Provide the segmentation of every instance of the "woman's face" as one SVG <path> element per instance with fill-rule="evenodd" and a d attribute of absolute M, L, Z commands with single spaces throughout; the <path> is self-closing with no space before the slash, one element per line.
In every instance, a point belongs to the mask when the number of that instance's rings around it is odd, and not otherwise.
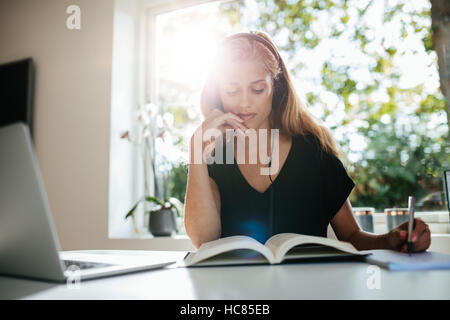
<path fill-rule="evenodd" d="M 225 112 L 230 112 L 236 114 L 244 120 L 244 124 L 249 128 L 257 129 L 262 128 L 269 128 L 269 115 L 271 111 L 273 90 L 271 76 L 260 63 L 252 61 L 248 61 L 230 64 L 221 74 L 219 80 L 219 88 L 220 96 Z"/>

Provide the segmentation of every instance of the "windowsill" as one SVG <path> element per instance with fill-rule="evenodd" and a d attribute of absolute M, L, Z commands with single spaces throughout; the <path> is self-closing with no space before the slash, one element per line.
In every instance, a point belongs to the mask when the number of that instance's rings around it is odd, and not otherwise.
<path fill-rule="evenodd" d="M 429 225 L 430 229 L 432 235 L 450 234 L 449 213 L 448 211 L 420 211 L 415 213 L 415 217 L 420 218 Z M 384 212 L 376 213 L 374 215 L 374 233 L 379 234 L 386 233 L 387 231 L 386 216 Z"/>
<path fill-rule="evenodd" d="M 425 212 L 416 212 L 415 216 L 424 220 L 430 227 L 432 235 L 435 236 L 450 234 L 449 213 L 446 211 L 429 211 Z M 184 242 L 190 242 L 190 238 L 185 234 L 175 234 L 171 236 L 156 236 L 156 237 L 147 231 L 122 237 L 109 237 L 109 239 L 123 239 L 144 240 L 148 240 L 154 242 L 175 242 L 179 241 Z M 374 213 L 374 233 L 380 234 L 387 233 L 386 216 L 383 212 Z"/>
<path fill-rule="evenodd" d="M 421 212 L 416 212 L 415 216 L 424 220 L 428 224 L 430 225 L 431 231 L 433 235 L 441 235 L 450 234 L 449 212 L 445 211 L 425 211 Z M 157 241 L 190 241 L 190 238 L 185 234 L 177 234 L 170 236 L 154 236 L 148 232 L 142 232 L 139 234 L 134 234 L 122 237 L 110 237 L 110 239 L 137 239 Z M 374 214 L 374 223 L 375 233 L 387 233 L 386 216 L 382 211 Z"/>
<path fill-rule="evenodd" d="M 116 236 L 108 237 L 111 241 L 113 249 L 117 249 L 121 248 L 126 249 L 152 250 L 175 251 L 194 251 L 195 249 L 189 237 L 185 234 L 175 234 L 171 236 L 155 236 L 151 234 L 147 231 L 148 232 L 142 232 L 139 234 L 132 234 L 125 236 L 120 237 Z"/>
<path fill-rule="evenodd" d="M 429 222 L 442 223 L 449 222 L 449 212 L 447 211 L 415 211 L 415 217 L 422 218 L 425 222 Z M 385 216 L 386 216 L 384 212 L 376 212 L 374 213 L 375 223 L 379 223 L 383 221 L 385 221 Z"/>
<path fill-rule="evenodd" d="M 149 233 L 143 233 L 139 234 L 136 234 L 125 237 L 110 237 L 110 239 L 130 239 L 157 240 L 155 241 L 163 240 L 167 241 L 174 240 L 172 241 L 183 240 L 189 240 L 190 242 L 190 238 L 187 235 L 183 234 L 177 234 L 170 236 L 155 236 Z"/>

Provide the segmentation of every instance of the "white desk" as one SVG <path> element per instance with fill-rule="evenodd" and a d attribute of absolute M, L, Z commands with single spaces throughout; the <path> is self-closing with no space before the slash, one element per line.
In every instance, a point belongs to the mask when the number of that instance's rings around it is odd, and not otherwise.
<path fill-rule="evenodd" d="M 296 299 L 450 299 L 450 270 L 416 271 L 388 271 L 380 268 L 380 289 L 368 289 L 367 280 L 372 274 L 367 273 L 369 264 L 354 262 L 338 262 L 297 264 L 213 267 L 178 268 L 174 265 L 161 269 L 81 282 L 80 289 L 69 289 L 67 285 L 0 276 L 0 299 L 188 299 Z M 170 253 L 157 251 L 87 251 L 105 254 L 110 253 L 133 255 L 137 253 L 153 256 Z M 171 252 L 174 256 L 183 257 L 186 252 Z"/>

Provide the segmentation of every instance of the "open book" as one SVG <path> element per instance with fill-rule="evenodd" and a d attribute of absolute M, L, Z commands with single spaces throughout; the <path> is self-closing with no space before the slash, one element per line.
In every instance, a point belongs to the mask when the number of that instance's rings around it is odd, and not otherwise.
<path fill-rule="evenodd" d="M 195 265 L 196 266 L 227 265 L 234 264 L 278 264 L 288 260 L 297 260 L 321 258 L 363 257 L 369 254 L 360 252 L 349 243 L 337 240 L 321 237 L 297 234 L 293 233 L 280 233 L 269 238 L 264 245 L 251 237 L 239 235 L 222 238 L 202 244 L 198 250 L 194 252 L 189 252 L 184 259 L 183 265 L 187 267 Z"/>

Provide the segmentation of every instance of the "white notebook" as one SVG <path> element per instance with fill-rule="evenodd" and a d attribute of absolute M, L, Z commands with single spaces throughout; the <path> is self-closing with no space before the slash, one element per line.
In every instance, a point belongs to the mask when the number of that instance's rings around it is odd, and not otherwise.
<path fill-rule="evenodd" d="M 372 253 L 364 258 L 367 263 L 368 263 L 377 265 L 390 270 L 421 270 L 444 269 L 450 269 L 450 255 L 436 252 L 428 251 L 409 254 L 388 250 L 369 250 L 360 252 Z"/>

